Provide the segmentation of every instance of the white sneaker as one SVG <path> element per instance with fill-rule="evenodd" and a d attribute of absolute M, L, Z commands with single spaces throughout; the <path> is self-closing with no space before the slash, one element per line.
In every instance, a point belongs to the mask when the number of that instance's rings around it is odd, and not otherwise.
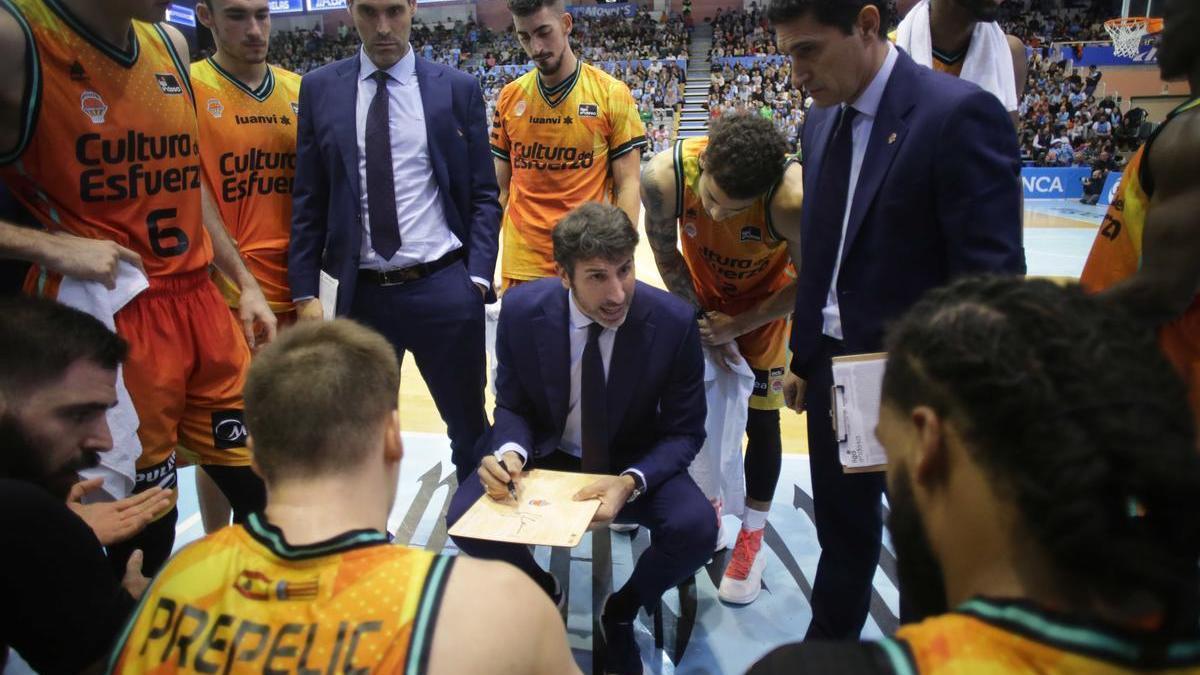
<path fill-rule="evenodd" d="M 614 522 L 609 524 L 609 529 L 614 532 L 624 533 L 636 530 L 638 527 L 638 523 L 618 523 Z"/>
<path fill-rule="evenodd" d="M 720 599 L 731 604 L 748 604 L 754 601 L 761 591 L 761 579 L 766 563 L 766 555 L 759 555 L 765 528 L 753 532 L 741 529 L 738 536 L 731 559 L 720 584 L 718 594 Z"/>

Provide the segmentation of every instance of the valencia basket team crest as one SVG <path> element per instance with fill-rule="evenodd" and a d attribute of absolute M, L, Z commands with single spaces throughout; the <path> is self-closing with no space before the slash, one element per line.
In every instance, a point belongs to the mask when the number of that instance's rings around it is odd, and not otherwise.
<path fill-rule="evenodd" d="M 80 104 L 82 112 L 89 117 L 94 124 L 100 124 L 104 123 L 106 114 L 109 108 L 100 95 L 94 91 L 88 90 L 82 93 L 80 99 Z"/>
<path fill-rule="evenodd" d="M 210 98 L 207 103 L 207 111 L 215 118 L 221 118 L 223 113 L 223 106 L 218 98 Z"/>

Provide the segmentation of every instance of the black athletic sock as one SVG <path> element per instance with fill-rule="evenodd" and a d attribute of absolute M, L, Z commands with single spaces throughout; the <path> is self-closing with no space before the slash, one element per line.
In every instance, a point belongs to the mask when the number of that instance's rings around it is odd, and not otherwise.
<path fill-rule="evenodd" d="M 610 596 L 604 608 L 604 618 L 624 623 L 633 621 L 637 614 L 639 607 L 637 595 L 628 583 L 625 586 Z"/>

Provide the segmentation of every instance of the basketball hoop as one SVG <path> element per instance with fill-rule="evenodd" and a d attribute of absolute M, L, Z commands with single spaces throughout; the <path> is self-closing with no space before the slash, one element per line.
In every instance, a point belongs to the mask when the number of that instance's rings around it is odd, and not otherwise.
<path fill-rule="evenodd" d="M 1109 20 L 1105 22 L 1105 28 L 1112 40 L 1114 55 L 1121 57 L 1132 58 L 1136 57 L 1140 51 L 1141 40 L 1146 34 L 1161 32 L 1163 23 L 1161 18 L 1135 17 L 1123 17 Z"/>

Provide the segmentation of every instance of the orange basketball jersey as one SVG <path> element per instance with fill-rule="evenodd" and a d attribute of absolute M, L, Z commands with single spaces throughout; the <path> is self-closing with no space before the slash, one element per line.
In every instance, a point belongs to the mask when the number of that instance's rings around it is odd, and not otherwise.
<path fill-rule="evenodd" d="M 49 230 L 114 241 L 138 253 L 150 277 L 203 270 L 212 259 L 212 245 L 201 219 L 201 173 L 196 118 L 188 72 L 163 27 L 134 21 L 124 50 L 95 36 L 57 0 L 0 0 L 0 7 L 14 15 L 26 37 L 27 81 L 18 146 L 0 159 L 0 176 L 16 196 Z"/>
<path fill-rule="evenodd" d="M 272 66 L 258 89 L 250 89 L 211 58 L 191 64 L 191 77 L 197 101 L 203 174 L 219 207 L 221 218 L 275 313 L 292 310 L 286 263 L 291 219 L 291 203 L 296 154 L 296 121 L 300 76 Z M 237 306 L 239 291 L 235 283 L 216 272 L 214 279 L 232 308 Z"/>
<path fill-rule="evenodd" d="M 280 530 L 253 513 L 244 525 L 229 526 L 179 551 L 156 577 L 117 643 L 109 668 L 109 673 L 378 673 L 418 675 L 426 670 L 441 601 L 455 558 L 388 543 L 387 534 L 371 530 L 350 531 L 324 542 L 300 546 L 288 544 Z"/>
<path fill-rule="evenodd" d="M 706 309 L 736 314 L 752 304 L 791 284 L 795 275 L 786 242 L 775 231 L 770 219 L 770 201 L 778 185 L 772 186 L 752 207 L 721 221 L 714 221 L 707 213 L 700 198 L 698 185 L 701 176 L 700 157 L 709 142 L 707 136 L 676 141 L 674 149 L 677 218 L 682 232 L 681 247 L 699 299 Z"/>
<path fill-rule="evenodd" d="M 503 234 L 502 276 L 522 281 L 554 275 L 551 233 L 561 218 L 574 208 L 588 201 L 612 202 L 611 161 L 627 153 L 646 146 L 645 129 L 628 87 L 603 71 L 580 61 L 571 77 L 551 89 L 544 86 L 536 68 L 505 86 L 498 97 L 490 139 L 493 156 L 512 164 L 508 201 L 502 222 Z"/>
<path fill-rule="evenodd" d="M 1195 98 L 1176 108 L 1143 146 L 1135 153 L 1126 166 L 1117 191 L 1095 238 L 1080 278 L 1081 285 L 1090 292 L 1099 293 L 1133 276 L 1142 266 L 1142 245 L 1147 213 L 1150 206 L 1152 188 L 1147 187 L 1146 158 L 1159 134 L 1174 118 L 1188 111 L 1200 109 L 1200 98 Z M 1181 316 L 1163 325 L 1158 332 L 1160 345 L 1164 353 L 1180 372 L 1188 385 L 1191 405 L 1196 418 L 1200 422 L 1200 293 Z"/>
<path fill-rule="evenodd" d="M 917 675 L 1006 675 L 1012 673 L 1037 673 L 1041 675 L 1128 675 L 1134 673 L 1156 673 L 1160 675 L 1200 675 L 1200 641 L 1194 639 L 1171 643 L 1153 643 L 1152 647 L 1133 639 L 1134 633 L 1107 629 L 1094 622 L 1074 620 L 1022 601 L 976 598 L 966 602 L 952 612 L 900 627 L 893 638 L 880 643 L 891 661 L 894 673 Z"/>

